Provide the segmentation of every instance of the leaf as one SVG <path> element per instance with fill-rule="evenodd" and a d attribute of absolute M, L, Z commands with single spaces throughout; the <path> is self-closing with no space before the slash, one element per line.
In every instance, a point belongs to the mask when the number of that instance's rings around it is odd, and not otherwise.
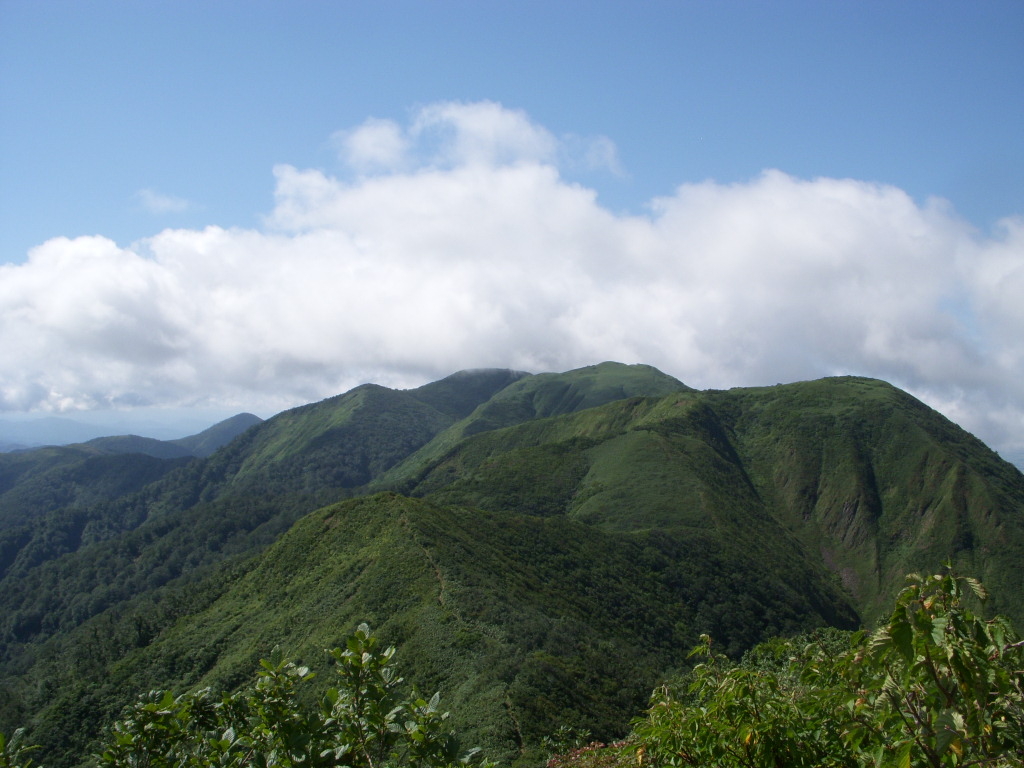
<path fill-rule="evenodd" d="M 911 753 L 914 745 L 912 741 L 905 741 L 899 745 L 891 763 L 894 768 L 911 768 Z"/>
<path fill-rule="evenodd" d="M 1005 639 L 1005 626 L 999 621 L 993 621 L 989 627 L 989 633 L 995 647 L 1000 654 L 1004 653 L 1004 648 L 1006 644 Z"/>
<path fill-rule="evenodd" d="M 935 723 L 936 732 L 935 737 L 935 749 L 940 758 L 949 750 L 950 745 L 958 736 L 955 726 L 955 721 L 952 713 L 947 711 L 940 714 Z"/>
<path fill-rule="evenodd" d="M 987 601 L 988 597 L 988 592 L 986 589 L 977 579 L 969 577 L 965 577 L 965 580 L 968 584 L 976 596 L 983 602 Z"/>
<path fill-rule="evenodd" d="M 890 634 L 894 645 L 903 657 L 909 662 L 913 662 L 915 656 L 913 645 L 913 630 L 909 622 L 904 619 L 894 621 L 890 626 Z"/>

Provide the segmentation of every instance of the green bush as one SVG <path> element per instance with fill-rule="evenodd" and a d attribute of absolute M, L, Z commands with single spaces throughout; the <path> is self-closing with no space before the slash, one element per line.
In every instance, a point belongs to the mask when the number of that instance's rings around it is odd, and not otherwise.
<path fill-rule="evenodd" d="M 647 716 L 636 723 L 629 743 L 641 764 L 675 766 L 853 768 L 857 766 L 950 768 L 966 766 L 1008 767 L 1024 765 L 1024 646 L 1004 617 L 984 621 L 967 606 L 970 593 L 984 601 L 986 593 L 978 582 L 946 573 L 925 578 L 911 574 L 887 622 L 874 632 L 850 634 L 846 642 L 836 632 L 794 640 L 777 640 L 761 645 L 736 665 L 714 651 L 707 635 L 693 653 L 703 659 L 679 686 L 665 686 L 654 693 Z"/>
<path fill-rule="evenodd" d="M 155 691 L 143 697 L 112 729 L 99 757 L 101 764 L 118 768 L 182 768 L 189 766 L 311 767 L 344 765 L 353 768 L 386 768 L 399 765 L 417 768 L 439 768 L 468 763 L 476 754 L 475 750 L 462 754 L 454 734 L 447 728 L 447 713 L 439 713 L 436 693 L 428 702 L 405 690 L 391 663 L 395 648 L 381 649 L 365 624 L 346 640 L 345 647 L 329 650 L 338 674 L 338 686 L 330 688 L 313 709 L 301 705 L 296 688 L 314 676 L 308 669 L 284 660 L 278 648 L 261 666 L 254 688 L 234 694 L 215 695 L 208 689 L 175 697 L 169 692 Z"/>

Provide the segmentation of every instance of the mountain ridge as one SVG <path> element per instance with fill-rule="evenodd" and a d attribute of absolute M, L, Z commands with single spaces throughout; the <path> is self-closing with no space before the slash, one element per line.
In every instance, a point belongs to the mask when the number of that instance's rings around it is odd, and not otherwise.
<path fill-rule="evenodd" d="M 440 687 L 470 718 L 461 724 L 511 761 L 534 765 L 544 731 L 564 722 L 610 739 L 640 709 L 658 677 L 685 663 L 685 650 L 706 631 L 732 656 L 775 634 L 873 622 L 908 570 L 935 571 L 946 560 L 993 587 L 993 608 L 1023 624 L 1024 476 L 973 437 L 906 393 L 875 379 L 840 377 L 769 387 L 698 391 L 648 366 L 606 363 L 557 374 L 533 374 L 495 369 L 461 372 L 409 391 L 368 384 L 255 424 L 205 458 L 160 459 L 136 454 L 103 454 L 93 445 L 0 459 L 0 678 L 11 692 L 10 703 L 0 704 L 0 726 L 29 718 L 36 733 L 49 732 L 56 765 L 70 765 L 87 728 L 101 728 L 133 692 L 155 686 L 230 685 L 246 679 L 256 658 L 277 643 L 308 655 L 367 619 L 405 650 L 408 676 L 425 688 Z M 60 697 L 47 703 L 38 698 L 50 678 L 69 681 Z M 86 461 L 95 462 L 95 483 L 82 474 Z"/>

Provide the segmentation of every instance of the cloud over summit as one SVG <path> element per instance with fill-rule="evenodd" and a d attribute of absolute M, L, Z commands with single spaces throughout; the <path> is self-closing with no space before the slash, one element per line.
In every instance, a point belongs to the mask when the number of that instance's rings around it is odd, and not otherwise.
<path fill-rule="evenodd" d="M 275 169 L 275 204 L 262 229 L 166 230 L 128 248 L 101 237 L 51 239 L 33 250 L 26 264 L 0 267 L 0 410 L 108 407 L 119 404 L 237 404 L 248 409 L 281 407 L 337 393 L 363 380 L 408 386 L 466 367 L 496 366 L 555 371 L 607 359 L 651 363 L 697 387 L 767 384 L 839 373 L 869 374 L 909 388 L 997 446 L 1024 432 L 1024 220 L 1010 218 L 992 236 L 980 236 L 941 201 L 916 202 L 898 188 L 849 179 L 801 179 L 770 170 L 743 184 L 687 183 L 651 203 L 645 216 L 619 215 L 602 208 L 593 190 L 567 179 L 566 151 L 615 169 L 619 161 L 608 139 L 558 138 L 523 113 L 485 102 L 428 104 L 403 124 L 376 118 L 334 137 L 346 174 L 281 165 Z"/>

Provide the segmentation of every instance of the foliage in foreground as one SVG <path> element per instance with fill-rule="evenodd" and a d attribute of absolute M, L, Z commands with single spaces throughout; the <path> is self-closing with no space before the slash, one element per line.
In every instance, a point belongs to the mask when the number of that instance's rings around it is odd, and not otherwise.
<path fill-rule="evenodd" d="M 39 747 L 25 743 L 24 729 L 17 729 L 8 740 L 3 733 L 0 733 L 0 768 L 29 768 L 34 764 L 30 753 L 36 751 Z"/>
<path fill-rule="evenodd" d="M 308 669 L 283 660 L 277 649 L 270 659 L 262 661 L 254 690 L 218 698 L 207 690 L 176 697 L 158 691 L 136 706 L 129 716 L 113 725 L 110 742 L 100 756 L 104 766 L 281 766 L 348 766 L 352 768 L 381 768 L 396 765 L 431 768 L 469 762 L 476 751 L 461 755 L 455 735 L 445 727 L 448 714 L 439 712 L 437 693 L 428 701 L 402 692 L 402 680 L 391 663 L 395 648 L 381 649 L 365 623 L 347 639 L 346 647 L 331 649 L 340 684 L 329 689 L 312 711 L 302 706 L 296 697 L 296 685 L 314 677 Z"/>
<path fill-rule="evenodd" d="M 630 740 L 614 748 L 577 750 L 548 764 L 560 768 L 639 765 L 672 766 L 852 768 L 856 766 L 946 768 L 969 766 L 1004 768 L 1024 765 L 1024 646 L 1003 617 L 985 621 L 965 606 L 965 585 L 983 601 L 986 595 L 979 582 L 946 573 L 925 578 L 911 574 L 887 623 L 872 633 L 821 632 L 795 640 L 774 640 L 757 647 L 735 666 L 715 651 L 706 635 L 693 654 L 704 658 L 678 686 L 666 686 L 655 691 L 647 717 L 635 723 Z"/>
<path fill-rule="evenodd" d="M 261 666 L 254 688 L 233 694 L 216 695 L 208 689 L 176 696 L 166 691 L 154 691 L 145 696 L 113 725 L 98 758 L 101 765 L 117 767 L 180 768 L 199 766 L 311 767 L 344 765 L 353 768 L 381 768 L 398 765 L 420 768 L 440 768 L 469 762 L 476 750 L 461 755 L 455 735 L 447 728 L 447 713 L 438 712 L 438 695 L 427 701 L 405 692 L 391 662 L 395 648 L 381 649 L 365 624 L 347 639 L 345 647 L 330 650 L 339 679 L 312 709 L 302 704 L 297 687 L 314 676 L 308 669 L 284 660 L 278 648 Z M 31 762 L 25 749 L 13 740 L 5 746 L 0 737 L 0 768 L 28 768 Z"/>

